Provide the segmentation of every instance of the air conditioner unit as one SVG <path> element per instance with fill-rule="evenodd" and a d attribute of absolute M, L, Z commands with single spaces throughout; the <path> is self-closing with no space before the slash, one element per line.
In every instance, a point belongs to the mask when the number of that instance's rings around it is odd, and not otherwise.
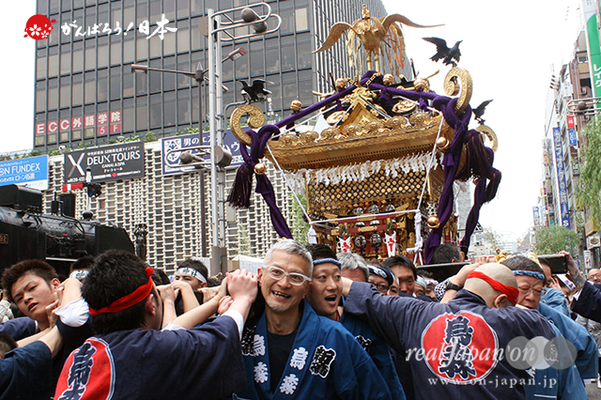
<path fill-rule="evenodd" d="M 594 234 L 587 237 L 587 248 L 590 249 L 597 247 L 600 247 L 601 243 L 601 240 L 600 235 L 598 232 Z"/>
<path fill-rule="evenodd" d="M 587 93 L 587 87 L 582 87 L 581 86 L 580 91 L 582 95 L 586 95 Z"/>

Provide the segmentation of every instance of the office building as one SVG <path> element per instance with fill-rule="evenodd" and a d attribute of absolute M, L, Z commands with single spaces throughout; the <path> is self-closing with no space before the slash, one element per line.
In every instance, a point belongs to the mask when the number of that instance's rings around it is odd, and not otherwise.
<path fill-rule="evenodd" d="M 131 64 L 142 64 L 157 68 L 195 72 L 198 62 L 207 67 L 206 41 L 198 29 L 207 8 L 218 10 L 246 5 L 247 1 L 183 0 L 171 1 L 39 0 L 37 12 L 57 21 L 49 39 L 37 41 L 34 143 L 34 149 L 44 153 L 108 144 L 114 141 L 137 136 L 143 139 L 151 131 L 159 140 L 199 125 L 198 91 L 194 80 L 182 75 L 154 72 L 135 74 L 131 72 Z M 355 73 L 350 69 L 344 43 L 340 42 L 327 52 L 311 54 L 327 36 L 332 25 L 339 21 L 351 22 L 361 17 L 362 4 L 367 4 L 372 16 L 385 16 L 386 11 L 381 1 L 284 0 L 267 2 L 283 21 L 277 33 L 243 40 L 223 47 L 223 55 L 240 46 L 248 51 L 246 57 L 223 63 L 223 83 L 229 90 L 224 95 L 224 105 L 242 100 L 240 80 L 264 79 L 270 92 L 273 118 L 288 116 L 292 100 L 299 99 L 305 105 L 314 103 L 313 89 L 323 92 L 331 90 L 329 73 L 336 77 L 352 77 Z M 151 265 L 168 270 L 185 257 L 200 255 L 199 231 L 208 232 L 212 225 L 200 226 L 200 182 L 198 172 L 164 176 L 161 172 L 160 147 L 158 143 L 147 143 L 145 153 L 145 177 L 105 183 L 102 196 L 89 201 L 89 206 L 100 221 L 121 225 L 131 233 L 138 224 L 146 224 L 148 231 L 148 260 Z M 259 195 L 255 195 L 250 210 L 227 210 L 227 246 L 230 251 L 239 247 L 241 224 L 248 235 L 252 254 L 262 256 L 277 237 L 271 225 L 268 210 Z M 290 208 L 289 192 L 282 177 L 273 166 L 268 166 L 268 173 L 278 195 L 278 204 L 287 217 Z M 50 189 L 45 197 L 49 201 L 63 183 L 63 156 L 55 156 L 50 161 Z M 78 212 L 88 208 L 88 200 L 81 190 L 78 199 Z M 228 168 L 224 185 L 230 188 L 236 168 Z M 211 195 L 206 184 L 207 209 L 211 208 Z M 207 112 L 206 89 L 202 114 Z"/>

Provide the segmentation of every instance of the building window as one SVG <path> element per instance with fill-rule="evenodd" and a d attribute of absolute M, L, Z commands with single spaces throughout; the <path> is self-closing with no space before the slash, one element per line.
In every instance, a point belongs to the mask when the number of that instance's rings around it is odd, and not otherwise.
<path fill-rule="evenodd" d="M 178 28 L 176 35 L 177 35 L 177 51 L 178 53 L 190 51 L 190 36 L 189 29 L 190 28 L 186 27 L 184 28 Z"/>
<path fill-rule="evenodd" d="M 295 69 L 296 63 L 296 56 L 294 48 L 294 36 L 289 36 L 281 38 L 281 54 L 282 72 L 290 71 Z"/>
<path fill-rule="evenodd" d="M 95 73 L 86 73 L 85 76 L 84 92 L 85 100 L 85 104 L 95 103 L 96 97 L 96 84 Z"/>
<path fill-rule="evenodd" d="M 150 48 L 150 58 L 156 58 L 161 56 L 162 52 L 162 43 L 163 41 L 159 38 L 155 36 L 156 37 L 154 37 L 150 39 L 143 39 L 149 42 Z"/>
<path fill-rule="evenodd" d="M 122 53 L 123 64 L 127 64 L 132 63 L 135 59 L 135 40 L 132 38 L 128 39 L 125 39 L 123 43 L 123 55 Z"/>
<path fill-rule="evenodd" d="M 136 112 L 136 122 L 135 131 L 139 133 L 145 132 L 148 128 L 147 116 L 147 98 L 138 98 L 137 101 L 137 106 L 135 110 Z"/>
<path fill-rule="evenodd" d="M 45 51 L 41 50 L 43 51 L 38 51 L 36 62 L 36 79 L 38 80 L 45 79 L 46 77 L 47 59 L 45 56 Z"/>
<path fill-rule="evenodd" d="M 161 82 L 164 78 L 163 73 L 157 73 L 149 75 L 149 93 L 156 93 L 161 91 Z M 150 61 L 149 66 L 155 68 L 162 68 L 162 63 L 160 59 Z"/>
<path fill-rule="evenodd" d="M 124 67 L 123 65 L 123 97 L 132 97 L 134 94 L 134 78 L 135 74 L 131 72 L 131 68 L 129 65 L 125 65 Z"/>
<path fill-rule="evenodd" d="M 60 64 L 60 74 L 63 75 L 69 74 L 72 72 L 71 63 L 71 53 L 69 52 L 70 48 L 67 46 L 63 46 L 63 52 L 61 53 Z"/>
<path fill-rule="evenodd" d="M 177 56 L 177 69 L 183 71 L 190 71 L 189 54 Z M 190 87 L 191 82 L 191 78 L 180 74 L 176 74 L 177 86 L 179 88 L 185 88 Z"/>
<path fill-rule="evenodd" d="M 305 8 L 297 8 L 295 12 L 296 32 L 307 31 L 309 28 L 307 10 L 306 6 Z"/>
<path fill-rule="evenodd" d="M 174 90 L 176 85 L 176 78 L 177 74 L 171 73 L 162 73 L 163 85 L 163 90 L 166 91 Z M 163 68 L 165 69 L 176 70 L 176 61 L 174 56 L 163 59 Z M 157 79 L 160 79 L 160 76 L 156 76 Z M 185 77 L 189 80 L 190 78 Z"/>
<path fill-rule="evenodd" d="M 83 69 L 83 49 L 80 48 L 79 50 L 74 50 L 72 53 L 72 72 L 81 72 Z"/>
<path fill-rule="evenodd" d="M 46 82 L 42 81 L 44 82 L 40 82 L 36 83 L 36 112 L 44 112 L 46 108 Z"/>
<path fill-rule="evenodd" d="M 97 57 L 98 57 L 97 68 L 104 68 L 108 66 L 109 60 L 108 44 L 106 44 L 100 45 L 100 40 L 99 42 L 98 50 Z"/>
<path fill-rule="evenodd" d="M 121 88 L 121 76 L 120 72 L 121 68 L 119 67 L 113 67 L 110 71 L 110 100 L 116 100 L 120 98 L 122 93 Z"/>
<path fill-rule="evenodd" d="M 191 123 L 190 118 L 190 94 L 188 90 L 184 90 L 182 91 L 178 91 L 177 94 L 178 98 L 177 105 L 178 125 L 188 125 Z"/>
<path fill-rule="evenodd" d="M 279 31 L 280 35 L 284 35 L 289 34 L 294 32 L 294 14 L 293 5 L 291 1 L 284 2 L 280 2 L 279 5 L 280 11 L 279 9 L 279 14 L 282 19 L 282 22 Z"/>
<path fill-rule="evenodd" d="M 73 106 L 80 105 L 83 103 L 83 91 L 82 74 L 78 74 L 73 76 L 72 92 L 72 104 Z"/>
<path fill-rule="evenodd" d="M 136 41 L 136 61 L 147 60 L 148 58 L 148 44 L 149 40 L 146 40 L 148 39 L 141 37 L 143 38 L 138 38 Z"/>
<path fill-rule="evenodd" d="M 292 72 L 282 75 L 283 81 L 283 89 L 284 107 L 288 108 L 292 101 L 298 98 L 298 87 L 296 81 L 296 73 Z"/>
<path fill-rule="evenodd" d="M 152 95 L 150 101 L 150 129 L 154 129 L 161 128 L 162 124 L 162 109 L 161 111 L 162 96 L 159 94 L 155 95 Z"/>
<path fill-rule="evenodd" d="M 164 94 L 164 126 L 172 126 L 176 125 L 176 92 L 172 91 Z"/>
<path fill-rule="evenodd" d="M 119 42 L 115 42 L 110 44 L 110 48 L 111 52 L 110 57 L 110 61 L 111 65 L 116 65 L 121 64 L 121 56 L 122 52 L 121 47 L 121 43 Z"/>
<path fill-rule="evenodd" d="M 147 84 L 148 76 L 145 74 L 140 74 L 142 73 L 138 74 L 135 74 L 136 78 L 136 94 L 139 95 L 143 95 L 147 93 Z"/>
<path fill-rule="evenodd" d="M 129 99 L 124 101 L 123 112 L 122 114 L 123 118 L 123 132 L 132 132 L 135 130 L 134 125 L 134 118 L 133 99 Z"/>
<path fill-rule="evenodd" d="M 87 40 L 86 42 L 85 57 L 85 70 L 94 70 L 96 67 L 96 54 L 95 41 L 93 40 Z"/>
<path fill-rule="evenodd" d="M 280 66 L 279 45 L 279 41 L 276 39 L 270 39 L 265 42 L 265 64 L 267 74 L 278 73 L 280 70 L 281 64 Z"/>
<path fill-rule="evenodd" d="M 48 110 L 56 110 L 58 107 L 58 80 L 56 79 L 52 79 L 48 81 Z"/>
<path fill-rule="evenodd" d="M 108 99 L 108 85 L 107 78 L 106 76 L 102 77 L 100 77 L 100 72 L 104 72 L 103 71 L 99 71 L 99 76 L 97 80 L 97 95 L 96 97 L 98 102 L 107 101 Z"/>
<path fill-rule="evenodd" d="M 298 69 L 307 68 L 311 68 L 312 62 L 312 56 L 310 38 L 310 34 L 306 34 L 301 36 L 301 35 L 297 36 L 297 43 L 298 65 Z"/>
<path fill-rule="evenodd" d="M 59 62 L 58 47 L 52 47 L 54 48 L 50 48 L 50 55 L 48 58 L 48 76 L 51 77 L 56 77 L 58 74 L 59 66 Z"/>
<path fill-rule="evenodd" d="M 70 98 L 71 92 L 70 77 L 60 78 L 60 108 L 66 108 L 70 107 L 71 103 L 71 96 Z"/>

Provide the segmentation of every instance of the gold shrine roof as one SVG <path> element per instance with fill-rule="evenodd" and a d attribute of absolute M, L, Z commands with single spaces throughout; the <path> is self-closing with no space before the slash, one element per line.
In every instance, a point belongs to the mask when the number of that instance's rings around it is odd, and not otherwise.
<path fill-rule="evenodd" d="M 365 100 L 364 97 L 356 94 L 346 111 L 336 111 L 327 118 L 329 127 L 320 132 L 310 131 L 298 134 L 292 129 L 276 140 L 270 141 L 268 145 L 282 168 L 290 170 L 323 168 L 338 165 L 343 165 L 371 160 L 397 158 L 409 154 L 424 151 L 432 151 L 439 129 L 443 129 L 440 135 L 452 139 L 452 130 L 443 120 L 442 114 L 436 110 L 422 112 L 416 104 L 408 101 L 399 102 L 395 106 L 395 115 L 391 117 L 380 107 Z M 356 92 L 365 89 L 357 87 Z M 269 151 L 265 154 L 270 157 Z"/>

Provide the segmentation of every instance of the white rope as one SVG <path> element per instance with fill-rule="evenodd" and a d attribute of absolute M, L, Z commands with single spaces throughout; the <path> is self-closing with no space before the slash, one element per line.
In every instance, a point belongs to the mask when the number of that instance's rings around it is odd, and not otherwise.
<path fill-rule="evenodd" d="M 414 222 L 416 241 L 414 248 L 407 249 L 407 253 L 417 253 L 420 260 L 421 265 L 423 265 L 422 255 L 421 252 L 423 245 L 423 240 L 421 234 L 421 211 L 420 211 L 423 198 L 431 169 L 433 163 L 436 158 L 437 141 L 440 136 L 444 120 L 442 118 L 439 128 L 436 139 L 434 144 L 424 182 L 418 203 L 416 213 L 414 218 Z"/>
<path fill-rule="evenodd" d="M 426 186 L 432 165 L 436 157 L 437 142 L 440 136 L 442 129 L 443 124 L 445 119 L 441 119 L 441 121 L 438 132 L 436 137 L 431 155 L 430 160 L 426 174 L 425 180 L 423 185 L 421 194 L 419 199 L 417 208 L 420 209 L 421 205 L 425 191 Z"/>
<path fill-rule="evenodd" d="M 308 223 L 311 225 L 313 221 L 312 220 L 309 216 L 305 208 L 300 201 L 300 200 L 297 195 L 283 170 L 279 164 L 270 147 L 271 146 L 266 146 L 277 168 L 280 172 L 282 175 L 298 204 L 300 206 L 303 213 L 307 219 Z"/>

